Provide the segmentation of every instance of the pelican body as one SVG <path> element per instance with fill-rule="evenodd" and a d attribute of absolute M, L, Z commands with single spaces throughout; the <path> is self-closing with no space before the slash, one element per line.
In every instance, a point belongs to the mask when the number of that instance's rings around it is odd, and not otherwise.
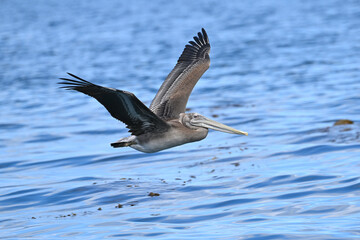
<path fill-rule="evenodd" d="M 151 153 L 188 143 L 203 140 L 207 135 L 209 129 L 235 134 L 247 135 L 246 132 L 240 131 L 205 117 L 197 113 L 185 113 L 186 105 L 189 97 L 193 89 L 197 82 L 210 65 L 210 43 L 206 32 L 203 28 L 194 39 L 186 45 L 174 68 L 167 77 L 158 91 L 149 108 L 144 105 L 135 95 L 129 92 L 121 90 L 99 86 L 74 75 L 70 73 L 67 73 L 75 79 L 61 78 L 62 88 L 79 91 L 96 99 L 107 109 L 111 116 L 125 123 L 130 130 L 131 135 L 121 139 L 111 144 L 112 147 L 130 147 L 139 151 L 147 153 Z"/>

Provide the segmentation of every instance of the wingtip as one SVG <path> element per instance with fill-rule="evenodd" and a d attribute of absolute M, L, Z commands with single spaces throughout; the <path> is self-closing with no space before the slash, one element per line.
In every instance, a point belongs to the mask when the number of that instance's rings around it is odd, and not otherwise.
<path fill-rule="evenodd" d="M 67 72 L 67 74 L 74 78 L 86 83 L 91 84 L 91 83 L 86 80 L 83 79 L 69 72 Z"/>
<path fill-rule="evenodd" d="M 58 81 L 57 84 L 60 85 L 58 88 L 66 88 L 62 85 L 68 84 L 68 82 L 63 82 L 68 80 L 65 78 L 57 78 L 62 81 Z"/>
<path fill-rule="evenodd" d="M 198 36 L 195 36 L 194 39 L 199 45 L 206 44 L 210 43 L 209 42 L 208 36 L 204 28 L 201 28 L 201 32 L 198 32 Z M 197 41 L 200 40 L 201 44 Z"/>
<path fill-rule="evenodd" d="M 185 48 L 182 53 L 178 60 L 178 62 L 191 62 L 201 55 L 204 57 L 206 52 L 208 53 L 210 48 L 210 45 L 207 34 L 204 28 L 201 28 L 201 32 L 198 32 L 196 36 L 194 36 L 192 41 L 187 42 L 190 44 L 185 45 Z"/>
<path fill-rule="evenodd" d="M 204 28 L 202 28 L 202 32 L 204 39 L 206 43 L 209 43 L 209 41 L 207 33 Z"/>
<path fill-rule="evenodd" d="M 193 38 L 200 48 L 202 46 L 202 42 L 200 40 L 197 36 L 194 36 Z"/>
<path fill-rule="evenodd" d="M 73 74 L 69 72 L 66 73 L 72 77 L 77 78 L 79 78 Z"/>
<path fill-rule="evenodd" d="M 68 72 L 66 72 L 69 76 L 73 77 L 74 75 L 72 73 Z"/>

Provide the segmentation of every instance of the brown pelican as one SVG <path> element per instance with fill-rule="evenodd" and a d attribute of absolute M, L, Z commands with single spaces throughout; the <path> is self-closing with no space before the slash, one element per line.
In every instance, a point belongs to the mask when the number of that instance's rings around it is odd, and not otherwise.
<path fill-rule="evenodd" d="M 174 68 L 167 77 L 158 91 L 149 108 L 144 105 L 134 94 L 126 91 L 109 88 L 96 85 L 72 74 L 67 73 L 75 79 L 60 78 L 64 82 L 58 82 L 65 85 L 62 88 L 79 91 L 92 97 L 99 101 L 109 112 L 111 116 L 125 123 L 130 130 L 131 136 L 123 138 L 111 144 L 112 147 L 124 147 L 129 146 L 141 152 L 150 153 L 159 151 L 187 143 L 191 142 L 200 141 L 206 137 L 209 129 L 235 134 L 240 134 L 247 135 L 247 133 L 222 124 L 207 118 L 197 113 L 185 113 L 186 105 L 193 88 L 205 71 L 209 68 L 210 62 L 209 54 L 210 52 L 210 44 L 206 31 L 202 29 L 190 44 L 186 45 Z"/>

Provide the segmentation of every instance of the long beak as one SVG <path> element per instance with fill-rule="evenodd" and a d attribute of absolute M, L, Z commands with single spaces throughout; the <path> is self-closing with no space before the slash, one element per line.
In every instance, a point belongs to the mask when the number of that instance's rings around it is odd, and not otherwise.
<path fill-rule="evenodd" d="M 204 117 L 201 121 L 200 124 L 204 127 L 219 131 L 227 133 L 234 134 L 248 135 L 248 133 L 243 131 L 238 130 L 231 127 L 215 121 Z"/>

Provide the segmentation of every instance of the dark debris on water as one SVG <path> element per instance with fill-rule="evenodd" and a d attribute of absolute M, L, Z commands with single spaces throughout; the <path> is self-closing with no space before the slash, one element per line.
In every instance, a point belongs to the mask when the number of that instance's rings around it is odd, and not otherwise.
<path fill-rule="evenodd" d="M 124 206 L 122 204 L 118 204 L 114 207 L 117 208 L 122 208 Z"/>
<path fill-rule="evenodd" d="M 158 193 L 151 192 L 147 195 L 151 197 L 157 196 L 160 196 L 160 194 Z"/>
<path fill-rule="evenodd" d="M 339 125 L 346 125 L 355 123 L 351 120 L 346 119 L 342 119 L 337 121 L 334 123 L 334 126 Z"/>

